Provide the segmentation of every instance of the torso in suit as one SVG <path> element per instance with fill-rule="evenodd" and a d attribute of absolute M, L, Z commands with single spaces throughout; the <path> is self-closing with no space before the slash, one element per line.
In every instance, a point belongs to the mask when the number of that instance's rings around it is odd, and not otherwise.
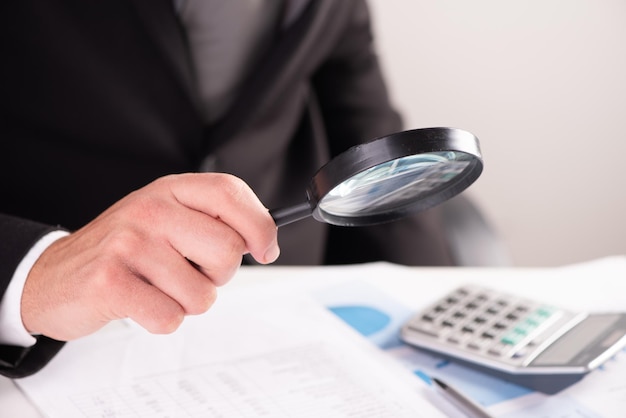
<path fill-rule="evenodd" d="M 0 188 L 2 195 L 0 202 L 0 289 L 4 290 L 16 266 L 27 250 L 46 231 L 58 225 L 73 230 L 85 224 L 121 197 L 161 176 L 172 173 L 205 170 L 226 172 L 239 176 L 248 183 L 267 207 L 274 208 L 304 202 L 307 182 L 321 165 L 348 147 L 401 129 L 400 119 L 390 105 L 372 45 L 368 13 L 362 0 L 312 0 L 296 21 L 281 32 L 244 84 L 239 95 L 224 117 L 207 127 L 199 111 L 197 88 L 185 33 L 170 0 L 60 0 L 50 1 L 22 0 L 0 4 L 0 53 L 4 60 L 0 68 Z M 417 265 L 439 265 L 451 263 L 441 232 L 437 212 L 433 210 L 393 224 L 363 228 L 331 228 L 310 219 L 280 228 L 281 264 L 332 264 L 382 260 Z M 47 340 L 36 345 L 24 359 L 0 367 L 0 373 L 20 375 L 20 368 L 33 372 L 59 348 Z M 46 343 L 55 346 L 47 354 Z"/>

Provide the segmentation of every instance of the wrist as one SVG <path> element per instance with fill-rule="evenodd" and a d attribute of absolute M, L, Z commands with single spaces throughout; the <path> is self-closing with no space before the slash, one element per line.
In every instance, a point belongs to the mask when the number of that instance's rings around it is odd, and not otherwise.
<path fill-rule="evenodd" d="M 28 331 L 25 327 L 22 321 L 21 302 L 24 286 L 31 269 L 42 253 L 53 243 L 59 239 L 69 234 L 67 231 L 59 230 L 55 230 L 45 235 L 36 242 L 19 264 L 14 273 L 4 295 L 0 301 L 0 344 L 27 347 L 34 345 L 36 340 Z"/>

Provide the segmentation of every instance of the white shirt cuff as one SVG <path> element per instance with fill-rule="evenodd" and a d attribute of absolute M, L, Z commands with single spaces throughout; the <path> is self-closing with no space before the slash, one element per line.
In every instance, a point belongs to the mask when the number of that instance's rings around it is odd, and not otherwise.
<path fill-rule="evenodd" d="M 21 316 L 21 299 L 26 279 L 32 267 L 44 251 L 55 241 L 69 234 L 67 231 L 58 230 L 49 233 L 44 236 L 33 246 L 22 260 L 15 271 L 13 276 L 0 303 L 0 344 L 29 347 L 35 344 L 36 340 L 24 327 Z"/>

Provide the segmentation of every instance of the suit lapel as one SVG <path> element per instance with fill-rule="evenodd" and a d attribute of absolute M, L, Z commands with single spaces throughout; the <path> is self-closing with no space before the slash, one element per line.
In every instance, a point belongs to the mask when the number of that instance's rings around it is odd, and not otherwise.
<path fill-rule="evenodd" d="M 198 109 L 199 99 L 189 49 L 184 31 L 177 17 L 174 8 L 173 0 L 129 0 L 134 6 L 140 21 L 168 67 L 170 68 L 174 77 L 184 90 Z"/>
<path fill-rule="evenodd" d="M 283 17 L 283 28 L 280 32 L 275 46 L 269 51 L 268 55 L 245 82 L 240 90 L 242 94 L 237 98 L 224 118 L 206 128 L 204 155 L 208 154 L 218 148 L 246 126 L 265 100 L 270 100 L 282 90 L 298 74 L 296 69 L 305 59 L 301 48 L 310 34 L 319 30 L 333 6 L 335 0 L 295 0 L 291 12 L 287 9 Z M 192 100 L 197 109 L 200 109 L 200 101 L 189 50 L 183 27 L 176 16 L 172 0 L 129 0 L 134 6 L 140 20 L 175 77 Z"/>
<path fill-rule="evenodd" d="M 284 12 L 280 26 L 280 27 L 284 29 L 292 25 L 300 15 L 311 0 L 286 0 L 284 7 Z"/>
<path fill-rule="evenodd" d="M 279 94 L 280 88 L 288 84 L 294 75 L 293 58 L 298 56 L 297 52 L 318 21 L 323 18 L 324 11 L 330 3 L 319 0 L 309 0 L 290 26 L 280 32 L 275 45 L 243 85 L 237 98 L 224 118 L 206 129 L 206 153 L 210 153 L 231 138 L 247 124 L 265 100 L 271 100 L 274 94 Z M 290 17 L 287 12 L 283 18 L 283 22 Z"/>

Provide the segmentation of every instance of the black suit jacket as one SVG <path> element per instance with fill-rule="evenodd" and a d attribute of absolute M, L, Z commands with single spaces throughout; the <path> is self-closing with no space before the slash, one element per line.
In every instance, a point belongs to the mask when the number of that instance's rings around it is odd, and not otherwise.
<path fill-rule="evenodd" d="M 373 46 L 368 10 L 363 0 L 312 0 L 296 22 L 283 30 L 245 84 L 226 116 L 209 127 L 202 122 L 187 40 L 170 0 L 53 0 L 49 1 L 21 0 L 0 3 L 0 107 L 0 237 L 0 294 L 4 290 L 21 257 L 42 234 L 58 225 L 73 230 L 85 224 L 118 199 L 162 175 L 206 169 L 236 174 L 249 184 L 268 208 L 304 202 L 307 181 L 329 158 L 351 146 L 401 129 L 400 117 L 391 107 Z M 278 233 L 282 251 L 279 264 L 337 264 L 380 260 L 417 265 L 439 265 L 451 263 L 441 232 L 437 212 L 433 210 L 392 224 L 358 229 L 328 227 L 310 219 L 283 227 Z M 47 340 L 27 352 L 0 348 L 0 373 L 16 376 L 33 372 L 57 351 L 61 344 Z"/>

